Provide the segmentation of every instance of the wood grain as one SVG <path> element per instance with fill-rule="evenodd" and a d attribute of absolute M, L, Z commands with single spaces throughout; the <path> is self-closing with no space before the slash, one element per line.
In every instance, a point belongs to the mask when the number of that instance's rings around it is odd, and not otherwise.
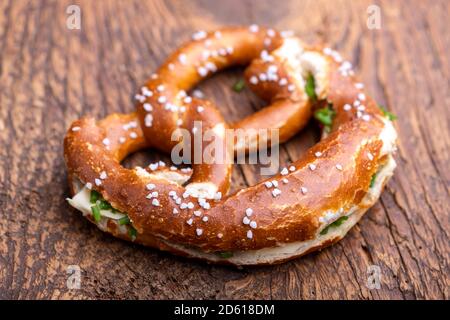
<path fill-rule="evenodd" d="M 0 299 L 124 298 L 139 299 L 183 298 L 340 299 L 449 299 L 449 286 L 450 138 L 449 53 L 449 1 L 373 1 L 382 8 L 381 30 L 369 30 L 366 25 L 367 9 L 372 1 L 278 1 L 206 1 L 6 1 L 0 1 L 0 256 Z M 84 219 L 65 202 L 68 190 L 62 152 L 63 135 L 70 123 L 85 114 L 100 118 L 112 112 L 128 112 L 133 110 L 132 96 L 143 82 L 173 49 L 188 39 L 193 31 L 235 24 L 249 24 L 254 22 L 281 29 L 291 29 L 308 42 L 326 42 L 338 49 L 354 64 L 366 86 L 376 99 L 398 115 L 397 127 L 400 135 L 397 171 L 380 200 L 342 242 L 328 249 L 288 263 L 271 267 L 238 269 L 202 264 L 120 241 L 102 233 Z M 263 103 L 246 90 L 239 94 L 232 92 L 231 86 L 240 76 L 240 70 L 230 70 L 214 77 L 200 86 L 207 96 L 215 100 L 229 121 L 236 120 L 262 107 Z M 317 130 L 312 126 L 284 145 L 281 150 L 281 163 L 295 159 L 318 139 Z M 233 181 L 235 191 L 260 180 L 257 168 L 249 165 L 235 166 Z M 66 6 L 78 3 L 82 14 L 82 30 L 69 30 L 66 26 Z M 77 291 L 66 287 L 68 265 L 79 265 L 82 270 L 81 288 Z M 381 288 L 371 290 L 366 286 L 367 267 L 374 264 L 381 268 Z M 128 166 L 161 157 L 151 151 L 135 155 L 126 161 Z"/>

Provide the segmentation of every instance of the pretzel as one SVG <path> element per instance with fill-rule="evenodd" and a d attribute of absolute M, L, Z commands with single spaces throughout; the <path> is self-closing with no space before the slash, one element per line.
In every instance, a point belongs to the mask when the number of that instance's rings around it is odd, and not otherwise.
<path fill-rule="evenodd" d="M 344 237 L 347 232 L 377 200 L 395 168 L 396 132 L 392 124 L 354 76 L 351 64 L 330 48 L 308 47 L 292 35 L 252 25 L 248 28 L 229 28 L 209 33 L 201 32 L 194 34 L 193 40 L 173 53 L 137 94 L 137 112 L 129 114 L 113 114 L 98 122 L 91 118 L 82 118 L 72 124 L 65 137 L 64 150 L 72 196 L 69 202 L 102 230 L 120 238 L 181 255 L 217 263 L 240 265 L 254 265 L 279 263 L 331 245 Z M 221 136 L 226 128 L 249 130 L 261 128 L 280 130 L 280 142 L 286 141 L 303 128 L 313 114 L 322 124 L 322 139 L 299 159 L 269 179 L 228 196 L 231 164 L 193 164 L 192 170 L 173 167 L 159 162 L 144 168 L 126 169 L 119 164 L 130 153 L 152 146 L 169 153 L 176 143 L 171 140 L 171 133 L 179 127 L 192 131 L 194 121 L 201 121 L 204 127 L 213 129 Z M 250 64 L 244 73 L 248 86 L 271 105 L 236 123 L 227 124 L 213 102 L 188 96 L 186 92 L 206 77 L 228 66 Z M 254 132 L 248 141 L 236 141 L 234 151 L 255 149 L 261 136 Z"/>

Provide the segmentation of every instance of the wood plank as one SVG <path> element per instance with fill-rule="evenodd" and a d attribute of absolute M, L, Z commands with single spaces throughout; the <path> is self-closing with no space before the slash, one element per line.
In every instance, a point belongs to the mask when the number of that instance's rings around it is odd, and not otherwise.
<path fill-rule="evenodd" d="M 380 30 L 369 30 L 366 25 L 368 0 L 306 1 L 289 0 L 276 2 L 270 0 L 194 1 L 77 1 L 82 11 L 82 30 L 66 29 L 66 8 L 71 1 L 9 1 L 0 1 L 0 205 L 2 214 L 0 228 L 0 299 L 119 298 L 158 299 L 162 298 L 361 299 L 449 299 L 449 245 L 450 141 L 449 50 L 448 1 L 379 1 L 382 11 L 382 26 Z M 375 98 L 399 116 L 396 126 L 399 132 L 398 169 L 379 201 L 345 239 L 333 247 L 278 266 L 239 269 L 198 263 L 118 240 L 102 233 L 84 219 L 65 202 L 68 192 L 66 172 L 62 155 L 62 141 L 65 131 L 72 121 L 84 115 L 100 118 L 113 112 L 129 112 L 134 109 L 132 95 L 167 55 L 199 29 L 212 29 L 225 25 L 258 23 L 280 29 L 291 29 L 308 43 L 324 42 L 339 50 L 355 65 L 361 78 Z M 229 121 L 237 120 L 263 107 L 264 103 L 247 89 L 238 94 L 230 89 L 241 74 L 241 69 L 232 69 L 215 76 L 199 86 L 218 105 Z M 293 161 L 318 139 L 317 129 L 312 125 L 281 148 L 281 163 Z M 233 190 L 253 184 L 261 179 L 258 168 L 250 165 L 234 166 Z M 68 265 L 79 265 L 83 271 L 80 290 L 67 289 Z M 367 288 L 367 268 L 373 264 L 381 268 L 381 289 Z M 128 158 L 125 165 L 134 165 L 165 156 L 151 151 Z"/>

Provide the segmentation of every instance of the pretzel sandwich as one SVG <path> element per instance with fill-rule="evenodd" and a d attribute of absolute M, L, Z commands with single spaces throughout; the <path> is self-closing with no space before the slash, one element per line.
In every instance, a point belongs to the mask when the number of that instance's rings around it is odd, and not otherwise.
<path fill-rule="evenodd" d="M 219 263 L 239 265 L 254 265 L 279 263 L 325 247 L 341 239 L 347 232 L 377 200 L 396 166 L 393 157 L 396 146 L 396 131 L 372 98 L 365 94 L 363 85 L 355 80 L 351 66 L 336 52 L 328 48 L 308 47 L 292 35 L 254 26 L 247 28 L 229 28 L 209 33 L 199 32 L 193 36 L 193 40 L 175 51 L 137 94 L 137 112 L 129 114 L 113 114 L 99 121 L 87 117 L 75 121 L 66 134 L 64 148 L 72 196 L 68 202 L 102 230 L 120 238 L 181 255 Z M 169 153 L 176 144 L 171 138 L 172 132 L 180 127 L 195 133 L 194 121 L 198 121 L 222 137 L 226 128 L 245 129 L 279 129 L 281 142 L 286 141 L 303 128 L 313 114 L 323 125 L 322 139 L 299 159 L 269 179 L 229 195 L 231 164 L 194 164 L 191 170 L 171 167 L 161 162 L 142 168 L 126 169 L 119 164 L 130 153 L 150 147 Z M 249 64 L 244 76 L 250 88 L 269 102 L 269 106 L 236 123 L 226 123 L 216 106 L 210 101 L 189 96 L 187 92 L 204 78 L 226 67 Z M 253 133 L 247 141 L 236 141 L 234 152 L 257 148 L 258 134 Z"/>

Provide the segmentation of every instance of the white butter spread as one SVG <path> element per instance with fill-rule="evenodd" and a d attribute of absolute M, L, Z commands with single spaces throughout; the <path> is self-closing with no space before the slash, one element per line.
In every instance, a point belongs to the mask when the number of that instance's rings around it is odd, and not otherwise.
<path fill-rule="evenodd" d="M 326 58 L 324 58 L 322 54 L 312 51 L 308 51 L 301 55 L 300 61 L 302 72 L 302 77 L 307 78 L 309 74 L 312 74 L 314 78 L 315 90 L 316 95 L 319 99 L 323 99 L 327 95 L 328 81 L 329 67 L 329 63 Z"/>
<path fill-rule="evenodd" d="M 313 75 L 315 83 L 315 91 L 318 98 L 322 99 L 326 96 L 328 87 L 329 61 L 321 53 L 313 51 L 304 51 L 303 44 L 298 39 L 286 38 L 280 47 L 273 52 L 273 55 L 281 59 L 284 63 L 286 68 L 290 71 L 289 74 L 295 82 L 296 86 L 301 89 L 306 99 L 307 97 L 304 91 L 305 83 L 305 79 L 311 74 Z"/>
<path fill-rule="evenodd" d="M 67 198 L 67 200 L 71 206 L 77 209 L 82 212 L 84 216 L 92 214 L 91 208 L 92 204 L 90 202 L 90 190 L 84 187 L 72 198 Z M 118 220 L 126 216 L 125 214 L 114 212 L 110 210 L 100 210 L 101 217 L 109 218 L 114 220 Z"/>

